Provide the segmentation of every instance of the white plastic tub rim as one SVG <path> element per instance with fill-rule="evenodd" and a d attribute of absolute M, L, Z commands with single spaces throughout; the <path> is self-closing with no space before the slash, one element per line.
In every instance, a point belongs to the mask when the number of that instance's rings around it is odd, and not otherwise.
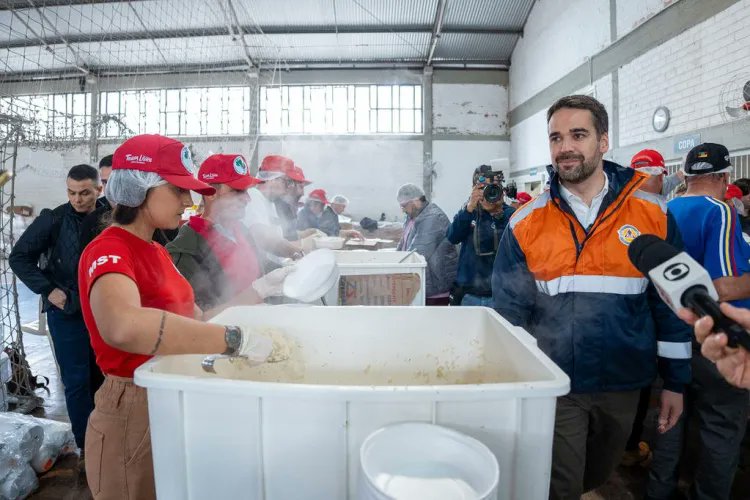
<path fill-rule="evenodd" d="M 492 393 L 495 398 L 543 398 L 560 396 L 569 393 L 570 383 L 568 376 L 537 347 L 535 339 L 523 329 L 512 325 L 491 308 L 477 307 L 461 307 L 462 310 L 480 310 L 505 326 L 510 334 L 527 347 L 550 376 L 545 380 L 454 385 L 334 385 L 260 381 L 232 379 L 216 375 L 202 373 L 198 376 L 167 371 L 163 367 L 166 356 L 156 356 L 136 369 L 133 379 L 137 385 L 148 388 L 230 395 L 244 394 L 255 397 L 293 398 L 340 401 L 345 399 L 360 401 L 383 402 L 412 402 L 441 400 L 472 401 L 483 393 Z M 336 315 L 336 311 L 396 311 L 435 310 L 424 306 L 394 306 L 386 308 L 375 306 L 309 306 L 279 305 L 275 306 L 253 306 L 265 311 L 271 310 L 287 317 L 296 310 L 304 311 L 317 310 Z M 180 358 L 199 367 L 204 355 L 177 355 L 169 357 Z"/>
<path fill-rule="evenodd" d="M 405 251 L 377 252 L 366 250 L 336 250 L 337 264 L 341 270 L 347 270 L 352 268 L 357 269 L 407 268 L 411 269 L 415 268 L 426 269 L 427 265 L 425 257 L 418 253 Z M 362 256 L 363 260 L 370 262 L 340 262 L 339 255 L 345 259 L 354 256 Z M 378 261 L 384 255 L 389 258 L 381 262 Z M 408 257 L 405 261 L 399 262 L 403 257 Z"/>
<path fill-rule="evenodd" d="M 496 457 L 487 446 L 477 439 L 447 427 L 423 422 L 401 422 L 383 427 L 370 434 L 363 442 L 360 448 L 360 491 L 365 491 L 378 498 L 391 499 L 376 483 L 378 473 L 397 474 L 404 471 L 398 470 L 405 464 L 414 465 L 415 460 L 423 461 L 422 467 L 449 457 L 460 459 L 460 463 L 454 463 L 456 470 L 462 470 L 463 480 L 477 492 L 477 499 L 495 499 L 499 482 L 499 465 Z M 415 445 L 418 451 L 414 454 Z"/>

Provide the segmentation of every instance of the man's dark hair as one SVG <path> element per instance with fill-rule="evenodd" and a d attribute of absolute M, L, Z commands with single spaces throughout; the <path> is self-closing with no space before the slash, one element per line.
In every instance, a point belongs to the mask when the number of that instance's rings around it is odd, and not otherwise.
<path fill-rule="evenodd" d="M 91 180 L 97 183 L 99 180 L 99 175 L 98 170 L 90 165 L 86 164 L 80 164 L 72 167 L 69 171 L 67 177 L 74 180 L 78 181 Z"/>
<path fill-rule="evenodd" d="M 105 167 L 112 167 L 112 161 L 113 155 L 111 154 L 100 159 L 99 163 L 98 168 L 101 169 Z"/>
<path fill-rule="evenodd" d="M 547 112 L 547 123 L 549 123 L 553 114 L 557 111 L 564 108 L 588 110 L 592 115 L 597 137 L 601 137 L 601 135 L 608 132 L 608 114 L 604 106 L 597 100 L 591 96 L 583 95 L 572 95 L 561 98 L 550 107 Z"/>
<path fill-rule="evenodd" d="M 738 179 L 733 182 L 741 191 L 744 197 L 745 196 L 749 194 L 750 194 L 750 179 L 746 178 L 740 178 L 742 179 Z"/>

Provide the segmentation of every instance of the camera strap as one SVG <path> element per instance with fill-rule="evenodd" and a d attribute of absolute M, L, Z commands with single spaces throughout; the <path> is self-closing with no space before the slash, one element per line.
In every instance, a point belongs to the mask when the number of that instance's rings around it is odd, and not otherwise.
<path fill-rule="evenodd" d="M 494 220 L 491 225 L 493 236 L 493 250 L 490 252 L 482 252 L 481 247 L 480 230 L 482 209 L 478 207 L 473 237 L 474 240 L 475 252 L 477 256 L 488 256 L 495 255 L 499 246 L 499 235 L 495 225 L 502 219 L 502 211 L 500 219 L 492 215 Z"/>

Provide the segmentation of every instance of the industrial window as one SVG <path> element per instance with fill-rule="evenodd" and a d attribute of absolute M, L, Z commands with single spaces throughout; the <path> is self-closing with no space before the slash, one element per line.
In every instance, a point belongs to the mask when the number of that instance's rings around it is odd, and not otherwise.
<path fill-rule="evenodd" d="M 66 93 L 64 94 L 25 95 L 0 98 L 0 114 L 17 117 L 23 120 L 22 126 L 25 139 L 31 141 L 76 141 L 87 140 L 90 136 L 90 117 L 91 93 Z M 2 126 L 3 136 L 8 133 L 9 124 L 4 122 Z"/>
<path fill-rule="evenodd" d="M 259 132 L 266 135 L 287 134 L 422 134 L 422 89 L 420 85 L 294 85 L 290 86 L 261 86 L 259 94 Z"/>
<path fill-rule="evenodd" d="M 170 136 L 236 136 L 249 135 L 251 128 L 251 103 L 249 87 L 211 87 L 207 88 L 194 88 L 101 92 L 99 113 L 116 119 L 105 121 L 98 136 L 112 138 L 123 137 L 128 129 L 137 134 L 150 133 L 158 133 Z"/>
<path fill-rule="evenodd" d="M 738 154 L 734 153 L 730 158 L 730 160 L 734 168 L 732 179 L 750 178 L 750 153 L 742 154 Z"/>

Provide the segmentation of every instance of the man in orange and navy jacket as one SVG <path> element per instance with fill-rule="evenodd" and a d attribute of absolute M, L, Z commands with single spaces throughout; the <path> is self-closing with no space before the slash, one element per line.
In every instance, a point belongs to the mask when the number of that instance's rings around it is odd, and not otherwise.
<path fill-rule="evenodd" d="M 664 382 L 658 428 L 662 433 L 674 425 L 682 412 L 684 387 L 690 380 L 691 331 L 660 299 L 653 286 L 627 259 L 628 244 L 640 234 L 654 234 L 681 249 L 680 233 L 664 202 L 655 195 L 638 190 L 647 176 L 602 159 L 608 148 L 608 115 L 602 104 L 588 96 L 570 96 L 561 99 L 548 110 L 549 141 L 553 170 L 549 189 L 517 211 L 512 217 L 500 243 L 493 271 L 494 308 L 510 322 L 526 329 L 537 339 L 538 345 L 571 379 L 571 394 L 558 398 L 553 442 L 550 499 L 573 499 L 605 482 L 622 455 L 635 416 L 640 389 L 651 384 L 658 370 Z"/>

